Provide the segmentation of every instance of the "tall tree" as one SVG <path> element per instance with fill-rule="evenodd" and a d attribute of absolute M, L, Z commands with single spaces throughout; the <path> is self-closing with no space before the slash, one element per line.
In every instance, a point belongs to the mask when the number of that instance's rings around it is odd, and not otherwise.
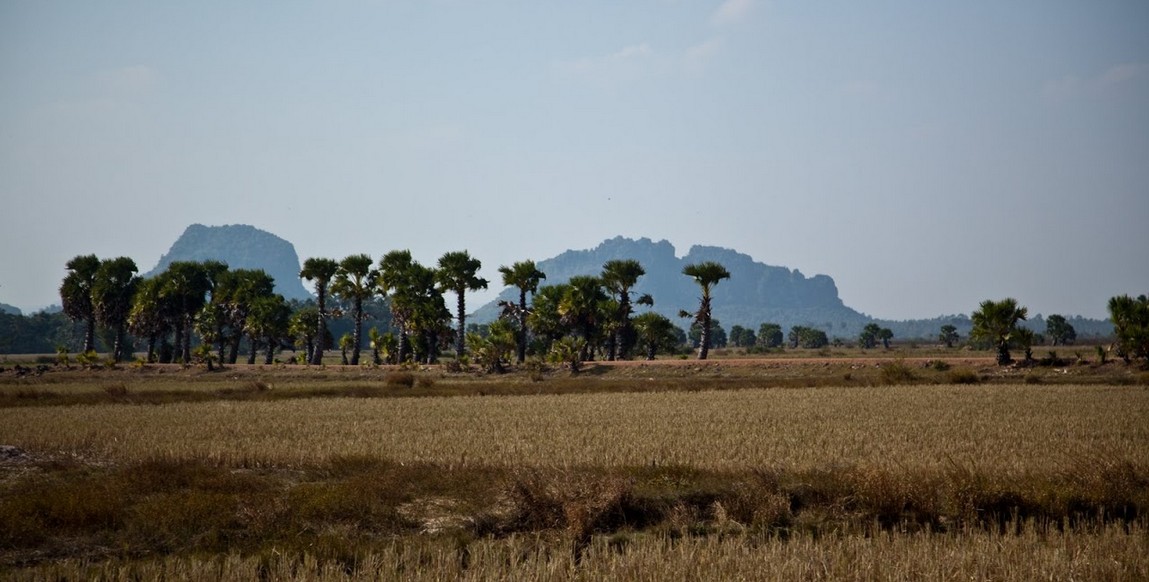
<path fill-rule="evenodd" d="M 647 360 L 654 360 L 658 351 L 674 345 L 677 340 L 674 324 L 667 317 L 652 311 L 638 315 L 634 318 L 633 323 L 639 344 L 646 347 L 645 355 Z"/>
<path fill-rule="evenodd" d="M 504 285 L 516 287 L 519 291 L 519 298 L 516 313 L 518 323 L 517 338 L 517 360 L 519 364 L 524 363 L 528 338 L 528 309 L 525 296 L 528 292 L 535 294 L 541 281 L 546 279 L 545 273 L 538 269 L 533 259 L 514 263 L 510 267 L 504 266 L 498 267 Z"/>
<path fill-rule="evenodd" d="M 467 251 L 446 252 L 438 261 L 438 268 L 435 272 L 435 278 L 441 290 L 454 292 L 457 298 L 456 317 L 456 357 L 462 357 L 465 353 L 466 342 L 465 325 L 466 312 L 465 307 L 465 292 L 484 290 L 488 288 L 488 280 L 476 276 L 482 264 L 478 259 L 472 258 Z"/>
<path fill-rule="evenodd" d="M 686 265 L 681 273 L 692 278 L 699 285 L 701 293 L 699 309 L 693 314 L 683 311 L 680 315 L 693 318 L 701 327 L 701 334 L 698 359 L 705 360 L 709 352 L 710 344 L 712 309 L 711 301 L 712 290 L 720 281 L 730 278 L 730 273 L 724 266 L 716 262 L 709 261 L 700 263 Z"/>
<path fill-rule="evenodd" d="M 61 285 L 60 290 L 63 311 L 71 320 L 86 322 L 83 351 L 88 352 L 94 350 L 94 338 L 96 322 L 96 316 L 92 298 L 92 287 L 98 270 L 100 266 L 100 260 L 94 254 L 76 256 L 65 265 L 68 271 Z"/>
<path fill-rule="evenodd" d="M 615 314 L 615 331 L 608 359 L 613 360 L 618 356 L 622 359 L 628 359 L 630 346 L 633 342 L 634 335 L 630 318 L 632 310 L 630 293 L 639 278 L 645 274 L 645 270 L 636 259 L 609 260 L 604 264 L 600 278 L 607 291 L 613 294 L 617 302 L 617 310 Z"/>
<path fill-rule="evenodd" d="M 212 293 L 212 303 L 218 305 L 222 313 L 222 318 L 229 331 L 226 337 L 229 350 L 225 360 L 221 345 L 220 361 L 234 364 L 237 359 L 241 340 L 246 334 L 246 321 L 253 303 L 258 299 L 274 295 L 274 278 L 261 269 L 236 269 L 221 274 L 217 279 L 217 283 Z"/>
<path fill-rule="evenodd" d="M 254 364 L 258 347 L 261 343 L 266 347 L 265 364 L 272 364 L 274 360 L 274 354 L 282 338 L 286 337 L 289 331 L 289 327 L 291 311 L 282 295 L 275 294 L 255 299 L 252 304 L 246 322 L 246 329 L 251 345 L 248 364 Z"/>
<path fill-rule="evenodd" d="M 390 294 L 390 302 L 393 324 L 399 331 L 398 344 L 396 354 L 396 363 L 403 363 L 407 357 L 410 346 L 410 329 L 413 306 L 408 296 L 409 281 L 415 262 L 409 250 L 394 250 L 385 254 L 379 261 L 378 276 L 378 286 L 383 293 Z"/>
<path fill-rule="evenodd" d="M 782 346 L 784 338 L 781 325 L 773 323 L 762 323 L 759 328 L 758 337 L 758 343 L 767 348 L 776 348 Z"/>
<path fill-rule="evenodd" d="M 211 288 L 211 281 L 208 268 L 203 263 L 188 261 L 177 261 L 170 264 L 162 275 L 163 283 L 160 296 L 174 308 L 175 351 L 176 357 L 181 363 L 191 363 L 191 333 L 195 315 L 202 309 Z"/>
<path fill-rule="evenodd" d="M 304 350 L 302 361 L 296 355 L 296 363 L 310 363 L 315 346 L 318 322 L 317 308 L 308 306 L 297 310 L 291 315 L 288 325 L 288 336 L 295 348 L 302 346 Z"/>
<path fill-rule="evenodd" d="M 124 359 L 124 344 L 125 330 L 132 305 L 132 301 L 139 279 L 135 275 L 138 269 L 134 261 L 126 256 L 102 261 L 96 273 L 92 287 L 92 301 L 97 320 L 106 327 L 114 331 L 114 342 L 111 356 L 116 363 Z"/>
<path fill-rule="evenodd" d="M 1128 363 L 1133 359 L 1145 359 L 1149 363 L 1149 296 L 1143 295 L 1133 298 L 1128 295 L 1114 296 L 1107 302 L 1117 341 L 1118 354 Z"/>
<path fill-rule="evenodd" d="M 960 339 L 956 326 L 950 324 L 942 325 L 939 331 L 939 340 L 948 348 L 952 348 L 954 344 Z"/>
<path fill-rule="evenodd" d="M 339 265 L 334 259 L 312 257 L 306 260 L 300 273 L 301 278 L 314 282 L 317 299 L 318 323 L 318 335 L 319 341 L 316 346 L 310 363 L 314 365 L 322 364 L 324 348 L 324 338 L 327 334 L 326 319 L 328 315 L 326 308 L 326 301 L 329 285 L 338 270 Z"/>
<path fill-rule="evenodd" d="M 364 253 L 346 257 L 339 264 L 339 268 L 331 287 L 332 294 L 351 304 L 353 325 L 350 365 L 355 366 L 359 364 L 362 341 L 362 324 L 364 311 L 363 307 L 364 301 L 369 300 L 378 292 L 377 281 L 379 273 L 372 268 L 373 262 L 372 258 Z"/>
<path fill-rule="evenodd" d="M 565 288 L 565 292 L 557 307 L 563 324 L 580 335 L 583 340 L 580 358 L 584 361 L 593 360 L 595 351 L 599 343 L 600 324 L 610 316 L 604 312 L 604 305 L 608 298 L 604 292 L 599 277 L 581 275 L 570 278 Z"/>
<path fill-rule="evenodd" d="M 1073 326 L 1068 322 L 1064 316 L 1057 314 L 1053 314 L 1046 318 L 1046 335 L 1052 342 L 1054 346 L 1061 345 L 1070 345 L 1076 340 L 1076 332 Z"/>
<path fill-rule="evenodd" d="M 971 333 L 972 338 L 988 342 L 997 348 L 997 364 L 1002 365 L 1009 364 L 1012 360 L 1009 350 L 1011 338 L 1018 328 L 1018 322 L 1026 319 L 1028 309 L 1019 305 L 1014 298 L 1007 298 L 1000 301 L 986 300 L 981 303 L 978 310 L 971 315 L 973 326 Z"/>
<path fill-rule="evenodd" d="M 165 336 L 170 330 L 172 308 L 163 299 L 161 293 L 164 282 L 161 277 L 144 278 L 137 285 L 128 319 L 128 325 L 133 334 L 147 339 L 147 363 L 154 363 L 156 359 L 156 345 L 160 337 Z"/>
<path fill-rule="evenodd" d="M 881 326 L 875 323 L 868 323 L 865 326 L 859 336 L 859 347 L 863 349 L 870 349 L 875 347 L 881 331 Z"/>

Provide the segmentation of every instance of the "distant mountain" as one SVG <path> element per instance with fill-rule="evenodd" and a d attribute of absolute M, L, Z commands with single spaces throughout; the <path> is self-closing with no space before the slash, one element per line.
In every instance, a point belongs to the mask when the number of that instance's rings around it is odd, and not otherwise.
<path fill-rule="evenodd" d="M 0 312 L 9 314 L 14 315 L 22 315 L 22 311 L 18 308 L 14 306 L 4 303 L 0 303 Z"/>
<path fill-rule="evenodd" d="M 800 271 L 756 262 L 749 256 L 726 248 L 694 245 L 684 257 L 677 257 L 674 247 L 667 241 L 654 242 L 647 238 L 636 240 L 616 236 L 593 249 L 567 251 L 553 258 L 538 262 L 538 266 L 548 277 L 543 283 L 551 285 L 565 282 L 575 275 L 598 275 L 606 261 L 617 259 L 634 259 L 641 263 L 646 272 L 634 289 L 636 294 L 649 293 L 654 299 L 653 310 L 670 318 L 684 329 L 690 323 L 677 316 L 680 310 L 692 311 L 697 308 L 699 292 L 698 286 L 681 272 L 684 265 L 706 261 L 715 261 L 724 265 L 732 277 L 718 284 L 713 291 L 714 315 L 728 331 L 733 324 L 756 330 L 762 322 L 779 323 L 785 328 L 795 325 L 806 325 L 825 330 L 829 336 L 855 337 L 871 318 L 844 305 L 832 278 L 826 275 L 804 276 Z M 478 310 L 470 319 L 476 322 L 491 321 L 498 316 L 497 302 L 491 302 Z M 517 290 L 506 289 L 497 300 L 517 300 Z"/>
<path fill-rule="evenodd" d="M 299 277 L 300 261 L 293 244 L 273 234 L 248 225 L 207 226 L 195 224 L 189 226 L 161 258 L 155 268 L 144 276 L 153 276 L 162 272 L 174 261 L 189 261 L 218 260 L 224 262 L 232 269 L 262 269 L 275 279 L 275 291 L 288 299 L 305 300 L 313 296 L 303 287 Z"/>

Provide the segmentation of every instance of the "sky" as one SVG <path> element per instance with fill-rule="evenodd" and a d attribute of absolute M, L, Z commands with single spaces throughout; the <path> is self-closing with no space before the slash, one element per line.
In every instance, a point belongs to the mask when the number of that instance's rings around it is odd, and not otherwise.
<path fill-rule="evenodd" d="M 132 257 L 146 273 L 189 224 L 250 224 L 291 241 L 302 259 L 406 249 L 427 265 L 447 251 L 466 250 L 483 262 L 482 274 L 498 288 L 498 266 L 592 247 L 617 235 L 670 240 L 681 257 L 695 244 L 731 247 L 765 263 L 833 277 L 845 304 L 877 318 L 906 319 L 972 312 L 982 300 L 1015 297 L 1031 312 L 1104 317 L 1109 296 L 1149 293 L 1149 5 L 1142 1 L 1017 0 L 830 2 L 743 0 L 375 0 L 203 2 L 3 0 L 0 4 L 0 300 L 28 311 L 56 303 L 67 260 L 79 254 Z"/>

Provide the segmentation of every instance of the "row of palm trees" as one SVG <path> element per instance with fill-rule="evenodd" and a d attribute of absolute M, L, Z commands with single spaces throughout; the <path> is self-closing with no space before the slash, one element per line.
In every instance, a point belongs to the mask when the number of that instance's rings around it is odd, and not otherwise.
<path fill-rule="evenodd" d="M 305 260 L 299 276 L 313 284 L 316 296 L 315 306 L 292 306 L 274 290 L 274 278 L 259 269 L 231 269 L 222 261 L 175 261 L 156 277 L 140 278 L 134 261 L 126 257 L 102 260 L 94 255 L 77 256 L 67 263 L 67 273 L 60 288 L 64 313 L 73 320 L 85 322 L 84 353 L 93 350 L 97 324 L 115 332 L 114 361 L 127 357 L 126 332 L 147 341 L 147 361 L 191 362 L 193 358 L 193 331 L 200 339 L 195 358 L 236 363 L 243 339 L 249 341 L 248 362 L 254 364 L 258 350 L 265 349 L 267 364 L 283 342 L 304 348 L 304 362 L 322 364 L 325 349 L 331 345 L 328 320 L 348 314 L 352 322 L 349 365 L 360 364 L 365 304 L 380 298 L 386 302 L 398 337 L 372 329 L 370 337 L 376 363 L 382 348 L 393 362 L 409 361 L 416 355 L 432 363 L 451 339 L 458 358 L 468 355 L 468 342 L 479 344 L 475 357 L 496 370 L 512 355 L 521 364 L 533 344 L 536 353 L 548 354 L 555 345 L 579 361 L 594 359 L 600 351 L 605 359 L 627 359 L 638 346 L 651 360 L 659 350 L 678 343 L 681 332 L 666 317 L 650 312 L 634 316 L 634 305 L 654 305 L 650 295 L 634 296 L 633 289 L 646 270 L 635 260 L 608 260 L 598 276 L 577 276 L 562 284 L 540 286 L 547 276 L 530 260 L 499 267 L 503 285 L 518 289 L 518 302 L 501 302 L 502 315 L 487 335 L 466 334 L 466 294 L 487 288 L 490 282 L 478 276 L 482 263 L 465 251 L 445 252 L 433 269 L 414 260 L 409 250 L 396 250 L 383 255 L 377 263 L 367 254 L 355 254 L 340 260 L 316 257 Z M 712 288 L 731 274 L 719 264 L 708 262 L 687 266 L 682 272 L 696 281 L 702 290 L 698 311 L 682 313 L 702 329 L 698 358 L 706 359 L 710 341 Z M 443 294 L 455 294 L 454 330 Z"/>
<path fill-rule="evenodd" d="M 1035 336 L 1033 331 L 1018 324 L 1028 317 L 1028 310 L 1012 297 L 997 301 L 991 300 L 983 301 L 971 316 L 972 327 L 971 339 L 987 343 L 995 348 L 998 365 L 1005 365 L 1012 362 L 1011 349 L 1024 349 L 1028 359 Z M 1135 359 L 1149 361 L 1149 296 L 1141 295 L 1136 298 L 1125 295 L 1111 297 L 1107 305 L 1114 327 L 1115 342 L 1112 347 L 1118 356 L 1129 362 Z M 1050 316 L 1053 325 L 1047 328 L 1064 335 L 1072 331 L 1072 327 L 1056 331 L 1066 324 L 1062 316 Z M 948 344 L 957 336 L 951 326 L 944 326 L 940 338 Z M 1056 345 L 1058 336 L 1054 336 Z"/>

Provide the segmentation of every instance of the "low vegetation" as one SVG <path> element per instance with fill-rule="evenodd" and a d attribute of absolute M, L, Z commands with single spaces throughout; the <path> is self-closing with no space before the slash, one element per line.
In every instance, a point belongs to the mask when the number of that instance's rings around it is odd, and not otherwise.
<path fill-rule="evenodd" d="M 873 579 L 877 578 L 1142 579 L 1149 575 L 1149 397 L 1143 371 L 1119 362 L 998 367 L 991 360 L 912 358 L 737 362 L 718 352 L 710 362 L 591 364 L 575 377 L 555 366 L 502 374 L 409 367 L 234 366 L 210 373 L 201 368 L 150 366 L 0 375 L 0 574 L 5 579 L 634 579 Z"/>

